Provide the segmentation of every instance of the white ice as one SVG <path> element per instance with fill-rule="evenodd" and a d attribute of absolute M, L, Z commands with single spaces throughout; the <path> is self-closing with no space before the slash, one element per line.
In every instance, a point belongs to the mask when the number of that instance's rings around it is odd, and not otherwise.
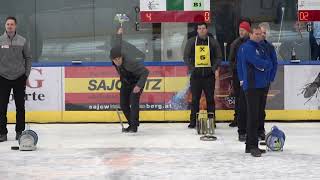
<path fill-rule="evenodd" d="M 136 179 L 164 180 L 171 179 L 175 180 L 200 179 L 229 179 L 234 180 L 241 179 L 245 180 L 272 179 L 302 179 L 307 180 L 320 179 L 320 123 L 266 123 L 266 130 L 270 130 L 272 125 L 276 125 L 286 133 L 286 140 L 283 152 L 268 152 L 260 158 L 256 158 L 244 153 L 244 144 L 237 141 L 237 135 L 236 128 L 230 128 L 227 123 L 218 123 L 216 131 L 217 141 L 213 142 L 206 142 L 200 141 L 194 130 L 187 129 L 185 123 L 178 123 L 164 124 L 141 124 L 138 134 L 121 134 L 119 124 L 31 124 L 31 128 L 37 132 L 39 137 L 38 150 L 29 152 L 12 151 L 10 147 L 16 145 L 14 125 L 9 125 L 8 141 L 0 143 L 0 180 L 7 180 L 34 179 L 38 180 L 95 179 L 127 180 Z"/>

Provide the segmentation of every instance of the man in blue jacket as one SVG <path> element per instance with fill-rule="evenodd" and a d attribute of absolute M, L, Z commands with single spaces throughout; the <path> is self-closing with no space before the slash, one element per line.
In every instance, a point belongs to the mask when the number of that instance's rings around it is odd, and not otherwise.
<path fill-rule="evenodd" d="M 246 101 L 247 105 L 247 133 L 245 153 L 250 153 L 255 157 L 260 157 L 261 153 L 265 153 L 265 150 L 258 149 L 258 135 L 257 133 L 258 129 L 259 119 L 262 107 L 262 103 L 264 98 L 264 90 L 269 84 L 269 73 L 272 68 L 272 64 L 271 61 L 264 50 L 260 45 L 261 37 L 261 28 L 257 26 L 252 26 L 250 34 L 250 39 L 245 43 L 241 45 L 237 54 L 237 63 L 238 75 L 240 82 L 240 84 L 245 92 Z"/>
<path fill-rule="evenodd" d="M 260 120 L 258 128 L 258 135 L 259 139 L 264 140 L 265 140 L 265 127 L 264 129 L 265 119 L 266 115 L 265 110 L 267 100 L 267 96 L 270 88 L 270 84 L 274 81 L 276 75 L 277 69 L 277 65 L 278 65 L 277 61 L 277 57 L 274 46 L 269 42 L 266 40 L 268 36 L 270 31 L 270 27 L 268 23 L 265 22 L 265 23 L 258 24 L 261 29 L 262 33 L 262 40 L 260 43 L 266 52 L 267 56 L 269 57 L 272 63 L 273 67 L 269 73 L 269 84 L 264 90 L 264 98 L 262 104 L 262 108 L 260 113 L 261 117 L 258 119 Z"/>

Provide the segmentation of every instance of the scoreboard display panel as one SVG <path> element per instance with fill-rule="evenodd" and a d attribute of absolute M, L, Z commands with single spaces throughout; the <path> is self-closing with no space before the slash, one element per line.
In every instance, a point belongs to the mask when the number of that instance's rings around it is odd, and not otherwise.
<path fill-rule="evenodd" d="M 320 21 L 320 0 L 299 0 L 298 3 L 298 17 L 299 21 L 311 22 L 314 21 Z"/>
<path fill-rule="evenodd" d="M 197 22 L 211 22 L 210 4 L 210 0 L 140 0 L 140 18 L 141 22 L 148 23 L 174 22 L 186 22 L 190 23 Z"/>

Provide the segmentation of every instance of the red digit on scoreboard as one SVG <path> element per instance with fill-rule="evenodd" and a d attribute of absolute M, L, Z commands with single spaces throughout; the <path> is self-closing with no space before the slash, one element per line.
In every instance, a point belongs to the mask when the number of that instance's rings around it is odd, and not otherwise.
<path fill-rule="evenodd" d="M 150 13 L 146 13 L 145 15 L 148 20 L 151 21 L 152 21 L 152 14 Z"/>
<path fill-rule="evenodd" d="M 308 21 L 309 19 L 309 12 L 305 12 L 301 11 L 300 13 L 299 11 L 299 17 L 300 21 Z"/>
<path fill-rule="evenodd" d="M 210 13 L 209 12 L 205 12 L 204 15 L 205 22 L 209 22 L 210 20 Z"/>

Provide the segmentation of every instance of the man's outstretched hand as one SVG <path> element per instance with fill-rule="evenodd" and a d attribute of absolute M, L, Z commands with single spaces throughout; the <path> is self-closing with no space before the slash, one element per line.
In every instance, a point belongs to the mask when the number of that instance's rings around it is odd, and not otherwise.
<path fill-rule="evenodd" d="M 123 28 L 121 26 L 117 31 L 118 36 L 119 35 L 122 35 L 123 33 Z"/>

